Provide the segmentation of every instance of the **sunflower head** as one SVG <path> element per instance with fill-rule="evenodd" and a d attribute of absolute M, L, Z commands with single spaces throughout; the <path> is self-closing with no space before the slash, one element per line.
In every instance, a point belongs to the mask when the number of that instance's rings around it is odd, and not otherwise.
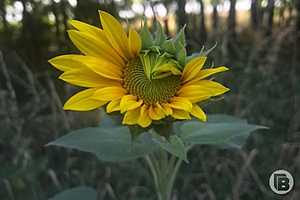
<path fill-rule="evenodd" d="M 199 105 L 203 101 L 226 92 L 230 90 L 217 82 L 205 79 L 216 73 L 228 70 L 225 66 L 203 69 L 206 59 L 205 54 L 201 53 L 190 56 L 186 55 L 184 28 L 173 38 L 168 38 L 158 22 L 155 33 L 151 34 L 145 22 L 139 33 L 131 28 L 126 32 L 120 23 L 112 16 L 104 11 L 99 12 L 102 28 L 97 27 L 75 20 L 69 22 L 75 29 L 68 31 L 69 37 L 82 54 L 72 54 L 59 56 L 49 60 L 52 65 L 63 72 L 59 78 L 74 85 L 86 88 L 72 97 L 64 104 L 64 109 L 68 110 L 85 111 L 96 109 L 105 105 L 107 113 L 120 112 L 123 116 L 123 124 L 130 125 L 139 125 L 143 127 L 149 127 L 153 121 L 157 121 L 167 117 L 182 120 L 191 119 L 191 115 L 202 121 L 206 121 L 206 115 Z"/>

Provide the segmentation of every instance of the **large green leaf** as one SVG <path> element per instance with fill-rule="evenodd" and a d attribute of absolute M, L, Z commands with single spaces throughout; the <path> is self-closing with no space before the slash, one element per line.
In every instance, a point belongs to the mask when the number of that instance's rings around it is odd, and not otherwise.
<path fill-rule="evenodd" d="M 247 125 L 247 120 L 239 118 L 234 116 L 223 114 L 210 114 L 212 115 L 208 115 L 207 119 L 208 119 L 207 123 L 222 123 L 226 122 L 239 123 L 246 123 Z"/>
<path fill-rule="evenodd" d="M 187 151 L 185 146 L 181 139 L 176 135 L 171 135 L 167 140 L 165 137 L 161 136 L 154 132 L 151 134 L 154 142 L 158 144 L 161 148 L 170 153 L 174 155 L 187 162 Z"/>
<path fill-rule="evenodd" d="M 99 113 L 100 117 L 100 121 L 99 124 L 101 128 L 111 127 L 115 127 L 120 125 L 122 120 L 120 115 L 112 113 L 113 114 L 110 114 L 106 113 L 104 109 L 100 109 Z"/>
<path fill-rule="evenodd" d="M 222 147 L 240 147 L 243 145 L 250 134 L 252 132 L 259 129 L 266 129 L 266 127 L 262 126 L 255 125 L 249 124 L 244 120 L 237 118 L 225 115 L 217 115 L 208 117 L 209 121 L 205 123 L 197 121 L 189 121 L 181 124 L 177 124 L 175 129 L 180 138 L 184 141 L 184 143 L 188 145 L 201 144 L 206 144 L 219 145 Z"/>
<path fill-rule="evenodd" d="M 146 133 L 143 133 L 133 140 L 131 136 L 130 132 L 128 128 L 124 126 L 119 127 L 107 127 L 103 128 L 99 127 L 91 128 L 87 128 L 76 130 L 48 144 L 67 148 L 76 149 L 82 151 L 94 153 L 100 160 L 109 161 L 122 161 L 129 160 L 141 157 L 150 153 L 159 148 L 152 140 L 150 134 Z"/>
<path fill-rule="evenodd" d="M 88 200 L 97 200 L 97 192 L 93 189 L 88 187 L 82 186 L 74 188 L 62 192 L 56 195 L 52 198 L 48 199 L 51 200 Z"/>

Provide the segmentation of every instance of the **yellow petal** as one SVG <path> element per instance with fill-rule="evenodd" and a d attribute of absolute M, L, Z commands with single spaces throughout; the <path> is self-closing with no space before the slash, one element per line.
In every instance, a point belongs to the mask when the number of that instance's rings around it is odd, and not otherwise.
<path fill-rule="evenodd" d="M 108 42 L 108 41 L 102 29 L 99 28 L 95 26 L 91 25 L 88 24 L 77 20 L 69 20 L 68 22 L 75 28 L 81 32 L 84 32 L 89 34 L 104 42 Z"/>
<path fill-rule="evenodd" d="M 89 56 L 77 55 L 61 55 L 63 56 L 58 56 L 48 61 L 58 69 L 63 71 L 78 70 L 83 70 L 90 71 L 92 70 L 97 73 L 104 77 L 117 80 L 123 80 L 121 79 L 122 73 L 122 66 L 119 66 L 108 61 L 100 57 L 98 58 L 93 57 Z"/>
<path fill-rule="evenodd" d="M 220 95 L 230 90 L 227 88 L 220 84 L 216 82 L 208 80 L 199 80 L 201 81 L 197 81 L 195 84 L 189 85 L 185 85 L 177 92 L 180 97 L 184 97 L 188 99 L 193 103 L 201 101 L 209 98 L 215 96 Z"/>
<path fill-rule="evenodd" d="M 107 114 L 108 113 L 110 113 L 115 111 L 119 111 L 120 109 L 120 99 L 114 99 L 116 100 L 112 100 L 111 103 L 110 101 L 106 107 Z"/>
<path fill-rule="evenodd" d="M 135 30 L 131 29 L 129 31 L 129 37 L 128 41 L 129 43 L 128 45 L 131 53 L 133 57 L 137 56 L 139 53 L 141 49 L 142 44 L 141 39 L 139 35 Z"/>
<path fill-rule="evenodd" d="M 202 79 L 203 79 L 214 74 L 222 72 L 227 71 L 230 69 L 224 66 L 220 66 L 222 67 L 216 67 L 214 68 L 201 70 L 197 76 L 197 78 Z"/>
<path fill-rule="evenodd" d="M 70 38 L 76 47 L 84 54 L 96 57 L 101 57 L 114 63 L 118 65 L 124 65 L 124 61 L 122 59 L 117 53 L 110 45 L 95 37 L 87 33 L 73 30 L 69 30 L 68 33 Z"/>
<path fill-rule="evenodd" d="M 162 108 L 162 107 L 155 105 L 151 105 L 149 108 L 149 115 L 152 120 L 159 120 L 165 117 L 165 114 Z"/>
<path fill-rule="evenodd" d="M 191 113 L 192 115 L 202 121 L 207 121 L 207 119 L 206 115 L 202 109 L 196 104 L 193 104 L 193 107 Z"/>
<path fill-rule="evenodd" d="M 161 106 L 166 116 L 168 116 L 172 114 L 173 112 L 173 111 L 169 104 L 167 103 L 162 103 Z"/>
<path fill-rule="evenodd" d="M 138 118 L 138 123 L 141 127 L 145 128 L 149 126 L 150 125 L 152 121 L 150 117 L 149 118 L 148 110 L 148 106 L 144 104 L 141 108 L 140 113 L 139 120 Z"/>
<path fill-rule="evenodd" d="M 187 119 L 191 119 L 190 114 L 189 116 L 189 112 L 183 110 L 173 109 L 173 112 L 171 116 L 176 119 L 180 119 L 182 120 Z"/>
<path fill-rule="evenodd" d="M 206 90 L 210 92 L 212 96 L 215 96 L 220 95 L 230 90 L 230 89 L 217 82 L 209 80 L 202 80 L 195 82 L 193 85 L 197 86 L 200 90 Z"/>
<path fill-rule="evenodd" d="M 136 109 L 136 108 L 141 106 L 143 102 L 143 100 L 142 99 L 138 100 L 137 101 L 137 97 L 133 95 L 126 95 L 124 96 L 123 96 L 120 103 L 120 107 L 121 113 L 123 113 L 130 110 Z"/>
<path fill-rule="evenodd" d="M 133 110 L 130 110 L 126 112 L 123 119 L 122 124 L 133 125 L 137 124 L 138 123 L 139 115 L 140 117 L 140 112 L 141 108 L 139 107 Z"/>
<path fill-rule="evenodd" d="M 186 82 L 194 78 L 199 72 L 203 66 L 205 62 L 207 57 L 202 56 L 198 56 L 189 61 L 184 68 L 182 76 L 183 80 L 183 82 Z"/>
<path fill-rule="evenodd" d="M 108 13 L 103 11 L 99 11 L 102 26 L 107 39 L 108 39 L 111 45 L 118 53 L 118 54 L 124 58 L 129 58 L 130 56 L 128 46 L 128 40 L 126 32 L 124 31 L 122 26 L 113 16 Z"/>
<path fill-rule="evenodd" d="M 204 83 L 203 85 L 197 84 L 199 85 L 185 85 L 177 92 L 178 96 L 187 98 L 189 100 L 193 103 L 205 100 L 217 95 L 221 94 L 221 93 L 217 93 L 212 89 L 214 88 L 206 87 L 205 87 Z M 223 93 L 226 91 L 228 91 L 228 88 L 223 87 Z M 218 91 L 220 92 L 220 90 Z"/>
<path fill-rule="evenodd" d="M 162 78 L 170 75 L 171 74 L 176 75 L 180 75 L 182 73 L 174 63 L 165 63 L 167 64 L 163 64 L 158 67 L 154 71 L 154 77 L 152 78 L 157 79 Z"/>
<path fill-rule="evenodd" d="M 106 78 L 117 80 L 122 80 L 121 75 L 122 77 L 122 66 L 119 66 L 105 59 L 93 57 L 91 56 L 74 56 L 73 59 L 85 65 L 90 69 L 100 75 Z"/>
<path fill-rule="evenodd" d="M 187 98 L 181 97 L 172 97 L 169 104 L 170 106 L 171 107 L 176 109 L 188 111 L 188 112 L 192 110 L 192 104 Z"/>
<path fill-rule="evenodd" d="M 93 99 L 92 97 L 97 89 L 98 88 L 93 88 L 91 89 L 87 89 L 80 92 L 71 97 L 64 105 L 64 109 L 66 110 L 85 111 L 92 110 L 100 107 L 106 103 L 106 101 L 101 101 Z"/>
<path fill-rule="evenodd" d="M 201 70 L 196 76 L 195 78 L 185 84 L 193 84 L 198 81 L 202 79 L 206 78 L 212 75 L 217 73 L 222 72 L 229 70 L 229 68 L 222 66 L 220 67 L 214 68 Z"/>
<path fill-rule="evenodd" d="M 93 98 L 97 100 L 105 101 L 109 101 L 117 99 L 119 99 L 127 92 L 124 88 L 120 87 L 106 87 L 104 88 L 98 89 L 95 93 L 92 98 Z"/>
<path fill-rule="evenodd" d="M 105 78 L 101 76 L 87 68 L 86 69 L 82 68 L 84 69 L 79 69 L 71 70 L 64 72 L 59 78 L 71 84 L 84 87 L 99 87 L 97 88 L 112 86 L 117 86 L 121 87 L 121 85 L 119 81 L 117 81 Z"/>
<path fill-rule="evenodd" d="M 79 63 L 75 60 L 72 59 L 77 56 L 80 57 L 85 57 L 82 55 L 74 55 L 70 54 L 68 55 L 63 55 L 55 57 L 47 61 L 51 64 L 56 68 L 62 71 L 66 71 L 70 70 L 86 68 L 85 64 Z"/>

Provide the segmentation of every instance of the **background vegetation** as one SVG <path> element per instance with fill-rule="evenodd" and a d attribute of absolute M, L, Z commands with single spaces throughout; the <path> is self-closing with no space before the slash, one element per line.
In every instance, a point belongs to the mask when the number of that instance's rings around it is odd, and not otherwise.
<path fill-rule="evenodd" d="M 62 111 L 62 103 L 74 92 L 74 88 L 56 79 L 58 73 L 46 62 L 51 57 L 68 52 L 77 52 L 66 35 L 67 21 L 72 18 L 99 25 L 97 9 L 106 10 L 122 20 L 125 26 L 129 23 L 139 28 L 141 16 L 145 14 L 150 22 L 156 18 L 163 24 L 168 35 L 173 35 L 177 29 L 187 24 L 186 31 L 189 53 L 199 51 L 203 45 L 210 48 L 217 41 L 218 45 L 212 55 L 215 65 L 225 65 L 231 68 L 230 72 L 219 76 L 220 81 L 233 90 L 222 99 L 218 99 L 205 105 L 205 109 L 210 113 L 225 113 L 245 118 L 254 123 L 268 126 L 271 130 L 252 134 L 244 148 L 240 150 L 218 150 L 209 146 L 200 146 L 189 153 L 190 164 L 184 165 L 181 169 L 173 195 L 173 200 L 264 200 L 283 199 L 296 200 L 300 199 L 300 150 L 299 146 L 300 130 L 300 2 L 296 0 L 166 0 L 157 1 L 127 0 L 0 0 L 0 200 L 44 200 L 65 189 L 80 185 L 89 185 L 97 189 L 100 200 L 132 200 L 155 199 L 154 190 L 149 172 L 142 167 L 146 164 L 141 160 L 123 163 L 108 163 L 97 161 L 93 155 L 52 147 L 46 149 L 45 144 L 72 129 L 96 125 L 101 121 L 99 112 L 79 113 Z M 296 180 L 294 190 L 286 196 L 275 196 L 268 187 L 269 175 L 277 168 L 283 168 L 289 170 Z"/>

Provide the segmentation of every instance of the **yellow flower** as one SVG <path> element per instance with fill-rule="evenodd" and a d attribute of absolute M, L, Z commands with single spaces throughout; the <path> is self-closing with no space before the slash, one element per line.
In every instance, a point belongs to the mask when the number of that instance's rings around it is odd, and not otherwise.
<path fill-rule="evenodd" d="M 118 111 L 124 115 L 122 124 L 133 125 L 137 124 L 143 127 L 148 127 L 155 120 L 160 120 L 168 116 L 182 120 L 187 119 L 191 119 L 191 115 L 203 121 L 206 121 L 206 116 L 204 112 L 197 103 L 215 96 L 223 94 L 229 89 L 214 81 L 204 79 L 216 73 L 228 70 L 225 66 L 207 69 L 202 69 L 207 57 L 199 56 L 192 59 L 181 69 L 178 68 L 178 62 L 170 56 L 153 51 L 142 51 L 142 41 L 138 33 L 134 30 L 130 28 L 127 35 L 120 23 L 111 15 L 103 11 L 99 12 L 102 26 L 102 29 L 76 20 L 71 20 L 70 23 L 76 30 L 69 30 L 68 33 L 70 38 L 74 44 L 84 55 L 78 55 L 72 54 L 59 56 L 49 60 L 52 65 L 63 72 L 59 78 L 71 84 L 87 88 L 71 97 L 64 105 L 64 110 L 86 111 L 95 109 L 105 105 L 108 113 Z"/>

